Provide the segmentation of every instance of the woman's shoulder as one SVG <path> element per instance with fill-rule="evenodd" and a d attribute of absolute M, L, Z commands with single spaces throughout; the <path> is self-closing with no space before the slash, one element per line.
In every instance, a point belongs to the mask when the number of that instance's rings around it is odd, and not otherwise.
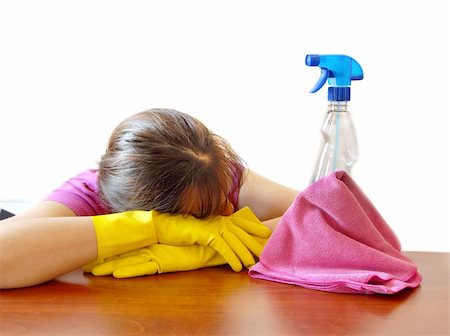
<path fill-rule="evenodd" d="M 98 169 L 87 169 L 76 175 L 64 182 L 50 193 L 44 200 L 56 201 L 70 208 L 77 216 L 89 216 L 103 214 L 107 213 L 107 208 L 99 195 L 98 180 Z"/>

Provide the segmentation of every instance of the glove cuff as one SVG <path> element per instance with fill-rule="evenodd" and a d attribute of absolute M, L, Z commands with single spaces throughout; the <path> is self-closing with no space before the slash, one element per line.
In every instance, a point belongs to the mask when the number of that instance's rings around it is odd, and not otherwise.
<path fill-rule="evenodd" d="M 127 212 L 97 216 L 93 216 L 92 220 L 96 233 L 98 253 L 98 259 L 105 258 L 132 250 L 152 245 L 158 243 L 153 222 L 153 215 L 152 211 L 129 211 Z"/>

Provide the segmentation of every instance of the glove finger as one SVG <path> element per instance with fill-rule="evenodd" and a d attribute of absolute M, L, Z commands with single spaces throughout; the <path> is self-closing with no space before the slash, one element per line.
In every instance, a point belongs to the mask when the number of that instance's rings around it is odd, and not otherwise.
<path fill-rule="evenodd" d="M 233 217 L 229 219 L 237 226 L 249 234 L 251 234 L 262 238 L 266 238 L 270 237 L 271 233 L 272 233 L 270 229 L 265 226 L 258 221 L 258 222 L 253 221 L 243 218 L 237 216 L 233 216 Z"/>
<path fill-rule="evenodd" d="M 232 213 L 232 217 L 238 216 L 239 217 L 244 218 L 248 220 L 256 222 L 260 222 L 259 218 L 254 213 L 249 206 L 245 206 L 237 211 L 233 214 Z"/>
<path fill-rule="evenodd" d="M 83 271 L 86 273 L 92 273 L 92 269 L 98 265 L 102 264 L 104 261 L 103 259 L 99 259 L 99 260 L 94 261 L 84 266 L 83 267 Z"/>
<path fill-rule="evenodd" d="M 219 253 L 231 267 L 235 272 L 240 272 L 242 269 L 242 265 L 239 259 L 233 251 L 233 249 L 229 246 L 225 240 L 219 237 L 214 238 L 216 239 L 211 240 L 209 244 L 208 245 Z"/>
<path fill-rule="evenodd" d="M 243 245 L 243 241 L 239 239 L 236 235 L 231 232 L 224 231 L 222 235 L 224 239 L 229 245 L 234 252 L 241 261 L 243 265 L 247 267 L 251 266 L 255 264 L 255 260 L 250 252 L 248 247 L 244 244 Z"/>
<path fill-rule="evenodd" d="M 256 237 L 253 237 L 239 227 L 233 224 L 234 223 L 229 223 L 228 228 L 240 241 L 243 245 L 255 255 L 258 257 L 261 255 L 264 245 L 257 241 Z M 263 238 L 258 238 L 261 239 Z"/>
<path fill-rule="evenodd" d="M 96 276 L 101 276 L 113 274 L 114 271 L 124 267 L 136 265 L 145 262 L 149 260 L 149 256 L 142 252 L 141 254 L 120 258 L 106 262 L 96 266 L 92 270 L 92 274 Z"/>
<path fill-rule="evenodd" d="M 262 238 L 255 236 L 250 236 L 254 239 L 260 244 L 263 246 L 263 249 L 269 240 L 269 238 Z"/>
<path fill-rule="evenodd" d="M 159 268 L 157 263 L 153 261 L 149 261 L 151 262 L 147 262 L 130 266 L 123 267 L 118 269 L 113 272 L 113 276 L 116 278 L 128 278 L 155 274 L 159 272 Z"/>

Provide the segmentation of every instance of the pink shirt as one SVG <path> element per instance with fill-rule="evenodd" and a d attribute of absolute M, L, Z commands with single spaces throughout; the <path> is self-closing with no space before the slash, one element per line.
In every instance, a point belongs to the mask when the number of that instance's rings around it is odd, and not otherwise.
<path fill-rule="evenodd" d="M 71 209 L 77 216 L 91 216 L 104 214 L 108 213 L 107 207 L 101 199 L 98 192 L 98 170 L 89 169 L 63 183 L 60 187 L 52 191 L 44 200 L 51 201 L 55 201 L 64 205 Z M 239 189 L 235 186 L 229 195 L 231 201 L 236 210 L 237 209 Z"/>
<path fill-rule="evenodd" d="M 60 187 L 52 191 L 45 199 L 48 201 L 55 201 L 68 207 L 78 216 L 91 216 L 104 214 L 108 213 L 107 207 L 99 196 L 98 189 L 98 183 L 97 178 L 98 174 L 98 170 L 90 169 L 92 170 L 87 170 L 63 183 Z"/>

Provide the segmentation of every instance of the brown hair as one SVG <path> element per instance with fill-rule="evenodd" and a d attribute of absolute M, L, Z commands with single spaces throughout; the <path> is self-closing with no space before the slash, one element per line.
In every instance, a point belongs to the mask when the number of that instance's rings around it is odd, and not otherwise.
<path fill-rule="evenodd" d="M 131 210 L 155 210 L 177 214 L 192 214 L 200 218 L 220 213 L 233 188 L 239 188 L 242 182 L 244 167 L 243 162 L 226 140 L 213 133 L 198 120 L 184 113 L 169 109 L 151 109 L 127 118 L 115 128 L 111 136 L 105 153 L 102 157 L 99 166 L 99 188 L 100 196 L 113 212 L 121 212 Z"/>

